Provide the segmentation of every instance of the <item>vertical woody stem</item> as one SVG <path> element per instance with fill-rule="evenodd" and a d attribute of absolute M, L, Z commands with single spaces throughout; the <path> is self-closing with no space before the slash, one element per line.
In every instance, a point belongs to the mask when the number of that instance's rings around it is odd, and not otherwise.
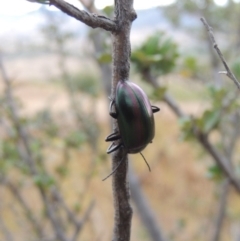
<path fill-rule="evenodd" d="M 133 0 L 115 0 L 115 20 L 120 28 L 120 30 L 116 32 L 112 33 L 113 63 L 112 88 L 112 93 L 111 91 L 112 98 L 115 96 L 116 88 L 118 81 L 123 80 L 129 80 L 130 60 L 131 51 L 130 40 L 130 33 L 132 22 L 136 17 L 136 14 L 133 8 Z M 112 168 L 115 169 L 119 162 L 124 158 L 124 162 L 120 166 L 116 173 L 113 176 L 112 186 L 113 190 L 114 203 L 114 207 L 115 215 L 114 220 L 113 241 L 129 241 L 130 239 L 131 227 L 132 209 L 129 202 L 130 196 L 128 182 L 127 178 L 128 164 L 128 159 L 126 151 L 122 148 L 118 149 L 120 150 L 115 151 L 112 157 Z M 113 126 L 114 131 L 118 131 L 118 126 L 116 121 L 114 121 Z"/>

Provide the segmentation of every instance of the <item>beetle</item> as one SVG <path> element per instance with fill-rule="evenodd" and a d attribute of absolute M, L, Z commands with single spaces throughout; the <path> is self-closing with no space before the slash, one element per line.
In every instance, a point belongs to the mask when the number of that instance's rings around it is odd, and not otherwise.
<path fill-rule="evenodd" d="M 141 152 L 148 144 L 152 142 L 155 134 L 155 127 L 154 118 L 153 114 L 161 110 L 157 107 L 151 105 L 149 100 L 147 96 L 143 90 L 139 86 L 134 83 L 127 80 L 123 81 L 123 80 L 118 82 L 116 89 L 116 93 L 114 99 L 111 100 L 109 108 L 109 112 L 110 116 L 117 120 L 119 128 L 119 132 L 115 132 L 106 137 L 105 141 L 109 142 L 113 141 L 107 150 L 108 154 L 113 152 L 117 150 L 122 147 L 126 149 L 127 153 L 133 154 L 135 153 L 139 153 L 143 156 Z M 121 140 L 117 145 L 113 142 L 117 140 Z M 110 175 L 113 174 L 121 163 L 121 162 Z M 114 113 L 113 107 L 115 107 L 115 111 Z M 144 157 L 143 157 L 146 163 L 147 163 Z M 150 169 L 149 165 L 147 164 L 149 168 Z"/>

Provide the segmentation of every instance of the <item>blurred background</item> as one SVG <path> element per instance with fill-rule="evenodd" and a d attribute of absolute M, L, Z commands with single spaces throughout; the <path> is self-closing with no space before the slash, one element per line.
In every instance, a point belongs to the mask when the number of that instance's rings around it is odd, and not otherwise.
<path fill-rule="evenodd" d="M 113 224 L 113 212 L 111 178 L 102 183 L 102 179 L 111 172 L 111 157 L 105 153 L 108 145 L 104 140 L 107 135 L 111 133 L 111 119 L 108 113 L 109 96 L 111 88 L 111 38 L 110 33 L 97 29 L 92 29 L 59 11 L 55 8 L 22 0 L 8 0 L 0 3 L 0 154 L 0 240 L 7 241 L 90 241 L 111 240 Z M 131 80 L 141 86 L 148 95 L 152 103 L 162 109 L 155 116 L 156 133 L 154 141 L 142 152 L 153 170 L 150 172 L 139 154 L 130 155 L 129 181 L 132 195 L 131 200 L 134 213 L 132 225 L 132 240 L 175 241 L 240 241 L 240 191 L 233 187 L 229 180 L 208 149 L 196 135 L 195 129 L 204 136 L 236 177 L 240 176 L 239 146 L 240 122 L 239 101 L 237 88 L 227 76 L 217 72 L 225 70 L 214 50 L 200 17 L 204 17 L 213 28 L 216 40 L 233 73 L 240 79 L 240 2 L 231 0 L 207 0 L 145 1 L 135 0 L 134 4 L 138 17 L 133 23 L 131 35 L 132 52 Z M 78 8 L 112 17 L 114 1 L 99 1 L 76 0 L 69 2 Z"/>

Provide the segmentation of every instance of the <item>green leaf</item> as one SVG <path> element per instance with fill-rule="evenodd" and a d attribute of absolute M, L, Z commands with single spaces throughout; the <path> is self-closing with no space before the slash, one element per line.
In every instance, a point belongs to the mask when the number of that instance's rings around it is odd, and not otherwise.
<path fill-rule="evenodd" d="M 184 140 L 192 140 L 194 138 L 193 129 L 193 125 L 194 119 L 193 119 L 189 117 L 183 117 L 185 118 L 180 118 L 179 120 L 179 124 L 181 128 L 182 133 L 181 134 L 181 139 Z"/>
<path fill-rule="evenodd" d="M 228 92 L 227 88 L 217 87 L 212 85 L 211 84 L 208 88 L 212 102 L 212 105 L 216 108 L 220 108 L 218 109 L 222 108 L 223 102 L 225 99 L 228 93 Z"/>
<path fill-rule="evenodd" d="M 208 110 L 206 111 L 205 111 L 202 117 L 198 123 L 200 123 L 200 127 L 205 134 L 209 133 L 209 132 L 217 127 L 220 121 L 221 114 L 220 110 Z"/>
<path fill-rule="evenodd" d="M 133 51 L 132 52 L 131 60 L 134 64 L 138 72 L 142 72 L 147 69 L 154 75 L 160 75 L 169 73 L 174 67 L 179 54 L 178 53 L 177 46 L 170 38 L 166 37 L 165 33 L 161 32 L 158 32 L 148 38 L 144 43 Z"/>
<path fill-rule="evenodd" d="M 93 74 L 94 73 L 79 73 L 71 78 L 71 84 L 74 91 L 78 91 L 86 93 L 92 96 L 93 97 L 97 97 L 100 89 L 99 82 Z"/>
<path fill-rule="evenodd" d="M 5 139 L 0 142 L 0 172 L 2 173 L 6 173 L 12 169 L 12 168 L 17 167 L 24 173 L 26 173 L 28 169 L 24 163 L 20 160 L 19 161 L 19 156 L 18 152 L 16 148 L 16 141 L 10 138 L 9 139 Z"/>
<path fill-rule="evenodd" d="M 112 58 L 111 54 L 107 53 L 105 53 L 101 54 L 101 55 L 97 57 L 97 59 L 100 63 L 105 64 L 111 63 L 112 59 Z"/>
<path fill-rule="evenodd" d="M 104 15 L 107 15 L 108 17 L 112 17 L 114 12 L 114 8 L 111 4 L 111 6 L 107 6 L 101 10 L 106 14 Z"/>
<path fill-rule="evenodd" d="M 78 213 L 81 211 L 82 207 L 80 203 L 78 202 L 77 203 L 76 202 L 74 206 L 74 210 L 77 214 Z"/>
<path fill-rule="evenodd" d="M 155 100 L 159 100 L 163 99 L 163 97 L 165 94 L 167 90 L 167 87 L 158 87 L 160 88 L 155 88 L 152 93 L 150 97 Z"/>
<path fill-rule="evenodd" d="M 66 177 L 69 173 L 69 169 L 65 166 L 67 165 L 58 165 L 60 166 L 56 167 L 56 172 L 57 172 L 59 176 L 64 177 Z"/>
<path fill-rule="evenodd" d="M 188 70 L 192 72 L 196 72 L 197 68 L 197 59 L 193 56 L 187 56 L 186 58 L 185 56 L 184 63 L 184 67 Z"/>
<path fill-rule="evenodd" d="M 81 146 L 86 140 L 86 136 L 81 132 L 75 132 L 77 131 L 70 133 L 69 134 L 68 136 L 67 136 L 65 140 L 66 146 L 73 148 L 77 148 Z"/>
<path fill-rule="evenodd" d="M 209 167 L 207 173 L 207 177 L 216 181 L 218 181 L 223 180 L 221 179 L 225 176 L 224 175 L 222 171 L 218 165 L 213 165 Z"/>
<path fill-rule="evenodd" d="M 53 186 L 55 182 L 53 178 L 47 174 L 45 173 L 41 173 L 37 175 L 35 175 L 33 179 L 35 184 L 40 187 L 43 188 L 48 188 L 52 186 L 52 184 Z"/>
<path fill-rule="evenodd" d="M 231 63 L 231 68 L 235 76 L 239 81 L 240 77 L 240 58 L 237 58 L 233 63 L 232 65 Z"/>

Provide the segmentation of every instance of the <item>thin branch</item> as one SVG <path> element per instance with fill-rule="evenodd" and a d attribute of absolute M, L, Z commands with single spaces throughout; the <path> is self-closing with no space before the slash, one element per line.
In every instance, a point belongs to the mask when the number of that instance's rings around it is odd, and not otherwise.
<path fill-rule="evenodd" d="M 147 199 L 143 192 L 139 181 L 137 176 L 134 172 L 132 166 L 133 165 L 130 165 L 129 172 L 129 177 L 131 193 L 132 198 L 137 208 L 144 226 L 147 228 L 152 241 L 166 241 L 168 240 L 164 237 L 163 232 L 155 215 L 155 214 L 152 209 L 151 209 Z"/>
<path fill-rule="evenodd" d="M 26 132 L 24 128 L 21 126 L 17 110 L 17 108 L 14 102 L 11 87 L 11 81 L 9 77 L 8 76 L 2 61 L 1 56 L 0 57 L 0 70 L 5 87 L 5 92 L 7 105 L 8 105 L 13 123 L 18 133 L 24 147 L 26 151 L 26 155 L 25 155 L 28 166 L 29 164 L 30 171 L 34 174 L 36 174 L 36 169 L 34 164 L 35 163 L 31 161 L 31 151 L 29 145 L 28 146 L 29 141 L 29 137 Z"/>
<path fill-rule="evenodd" d="M 206 20 L 202 17 L 200 19 L 203 23 L 207 30 L 211 41 L 213 45 L 224 66 L 226 70 L 226 72 L 221 71 L 220 73 L 224 73 L 225 74 L 235 83 L 239 90 L 240 88 L 240 84 L 234 75 L 231 71 L 226 62 L 215 40 L 214 35 L 212 29 L 213 28 L 209 26 Z"/>
<path fill-rule="evenodd" d="M 58 190 L 57 191 L 56 187 L 53 187 L 51 190 L 52 199 L 57 200 L 63 209 L 66 213 L 69 220 L 76 225 L 78 225 L 78 221 L 75 216 L 73 212 L 70 210 L 65 202 L 65 201 Z"/>
<path fill-rule="evenodd" d="M 80 10 L 74 6 L 62 0 L 50 0 L 50 5 L 53 5 L 60 10 L 70 16 L 80 21 L 93 28 L 101 28 L 111 32 L 115 32 L 119 30 L 119 28 L 117 24 L 112 20 L 104 16 L 99 15 L 95 14 L 89 13 L 83 10 Z"/>
<path fill-rule="evenodd" d="M 240 181 L 235 175 L 233 170 L 229 164 L 230 162 L 222 155 L 219 152 L 209 141 L 207 135 L 197 128 L 197 126 L 194 126 L 194 131 L 193 133 L 195 137 L 202 146 L 211 156 L 224 173 L 229 179 L 232 185 L 235 187 L 236 191 L 240 193 Z M 175 100 L 169 93 L 165 93 L 163 97 L 163 101 L 167 104 L 176 116 L 180 118 L 184 118 L 189 117 L 180 107 Z M 147 73 L 142 73 L 144 80 L 151 84 L 156 88 L 160 87 L 156 80 L 150 73 L 146 74 Z"/>
<path fill-rule="evenodd" d="M 31 210 L 24 199 L 19 191 L 19 190 L 13 183 L 8 180 L 5 180 L 5 182 L 7 186 L 11 192 L 12 194 L 19 203 L 20 205 L 23 209 L 26 214 L 26 216 L 40 238 L 44 237 L 43 227 L 40 224 L 34 215 L 33 211 Z"/>
<path fill-rule="evenodd" d="M 223 155 L 220 155 L 220 154 L 209 141 L 207 135 L 203 133 L 195 127 L 195 129 L 194 133 L 193 133 L 199 142 L 204 148 L 212 157 L 221 169 L 230 180 L 230 181 L 235 188 L 240 194 L 240 182 L 236 177 L 233 171 L 230 167 L 228 160 L 225 159 Z M 168 94 L 165 94 L 163 99 L 169 106 L 178 117 L 187 117 L 187 116 L 181 109 L 177 104 L 175 100 Z"/>
<path fill-rule="evenodd" d="M 229 179 L 232 184 L 240 194 L 240 182 L 238 178 L 237 179 L 230 165 L 228 160 L 224 158 L 224 156 L 219 153 L 209 141 L 207 137 L 204 133 L 198 132 L 196 130 L 196 133 L 194 133 L 198 140 L 209 154 L 212 156 L 217 164 Z"/>
<path fill-rule="evenodd" d="M 100 68 L 101 72 L 101 78 L 104 89 L 106 96 L 110 96 L 111 94 L 111 81 L 112 69 L 110 64 L 108 63 L 103 63 L 100 61 L 96 61 Z M 96 60 L 96 56 L 105 52 L 105 44 L 106 36 L 104 32 L 100 31 L 100 28 L 99 31 L 92 31 L 91 36 L 91 40 L 93 43 L 94 48 L 94 52 L 93 56 Z M 84 7 L 89 12 L 95 13 L 96 14 L 100 14 L 99 10 L 95 8 L 94 0 L 88 0 L 90 1 L 83 0 L 79 0 Z"/>
<path fill-rule="evenodd" d="M 58 201 L 59 202 L 66 213 L 69 220 L 74 224 L 75 228 L 74 232 L 71 239 L 69 240 L 74 241 L 76 241 L 77 240 L 82 229 L 84 225 L 88 219 L 91 212 L 95 204 L 95 203 L 93 200 L 89 205 L 89 206 L 85 212 L 81 220 L 78 220 L 74 213 L 74 212 L 71 211 L 65 202 L 65 201 L 58 190 L 55 187 L 51 189 L 51 193 L 53 196 L 52 198 Z"/>
<path fill-rule="evenodd" d="M 228 126 L 224 125 L 224 122 L 221 126 L 220 124 L 221 131 L 221 135 L 222 134 L 224 138 L 222 140 L 223 145 L 223 149 L 224 153 L 228 160 L 231 160 L 235 149 L 237 145 L 238 139 L 240 135 L 240 114 L 239 109 L 238 111 L 225 117 L 226 118 L 231 122 Z M 232 166 L 233 165 L 232 161 L 229 162 L 231 163 L 228 163 Z M 237 98 L 237 96 L 233 96 L 236 98 Z M 231 99 L 230 102 L 228 103 L 231 103 Z"/>
<path fill-rule="evenodd" d="M 59 223 L 59 219 L 58 221 L 57 218 L 55 214 L 54 209 L 47 197 L 47 196 L 43 188 L 38 188 L 41 190 L 39 190 L 45 206 L 46 210 L 46 212 L 51 222 L 52 227 L 55 232 L 57 238 L 62 241 L 68 241 L 68 240 Z"/>
<path fill-rule="evenodd" d="M 6 98 L 7 103 L 9 107 L 12 119 L 13 124 L 15 127 L 19 137 L 23 145 L 18 145 L 17 147 L 19 152 L 19 156 L 24 160 L 27 162 L 31 175 L 34 176 L 38 174 L 38 173 L 35 162 L 30 146 L 30 140 L 28 132 L 25 129 L 21 124 L 21 122 L 18 114 L 16 105 L 13 96 L 11 86 L 11 82 L 7 74 L 2 61 L 1 56 L 0 57 L 0 70 L 5 86 Z M 47 197 L 47 195 L 44 189 L 45 188 L 39 187 L 39 191 L 47 213 L 54 231 L 59 240 L 63 241 L 67 241 L 67 238 L 64 233 L 59 224 L 59 220 L 57 220 L 57 219 L 52 206 Z"/>
<path fill-rule="evenodd" d="M 165 93 L 164 97 L 163 95 L 163 100 L 165 101 L 175 114 L 177 116 L 181 118 L 185 117 L 186 116 L 182 110 L 181 110 L 180 106 L 178 106 L 177 102 L 172 97 L 169 93 Z M 158 88 L 160 87 L 158 83 L 156 78 L 152 75 L 150 71 L 144 71 L 144 69 L 141 73 L 143 77 L 144 80 L 151 84 L 154 88 Z"/>
<path fill-rule="evenodd" d="M 87 221 L 88 220 L 93 208 L 95 204 L 95 203 L 96 202 L 92 201 L 85 212 L 80 222 L 77 223 L 73 236 L 71 239 L 71 241 L 76 241 L 78 239 L 79 233 L 82 229 L 84 225 Z"/>
<path fill-rule="evenodd" d="M 214 231 L 213 236 L 211 241 L 218 241 L 220 240 L 220 236 L 224 219 L 226 212 L 228 198 L 229 194 L 230 184 L 229 179 L 226 179 L 223 183 L 221 187 L 222 188 L 221 192 L 222 191 L 220 198 L 220 202 L 219 204 L 218 211 L 215 223 Z"/>

